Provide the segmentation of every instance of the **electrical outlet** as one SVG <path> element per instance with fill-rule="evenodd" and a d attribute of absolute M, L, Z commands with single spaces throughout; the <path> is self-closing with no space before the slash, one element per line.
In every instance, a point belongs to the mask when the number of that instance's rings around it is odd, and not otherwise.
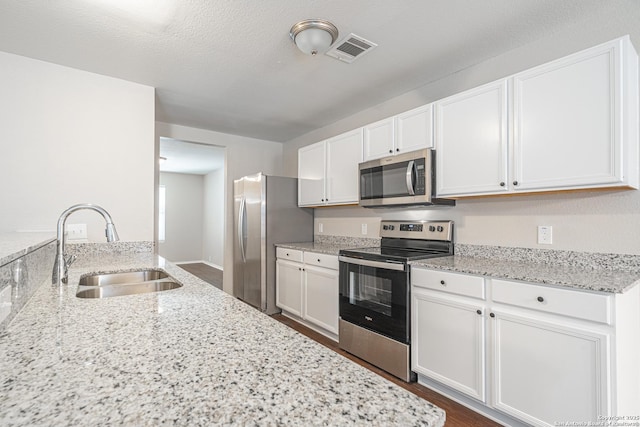
<path fill-rule="evenodd" d="M 319 233 L 323 233 L 324 231 L 323 223 L 319 223 L 318 226 L 318 231 Z"/>
<path fill-rule="evenodd" d="M 361 234 L 363 235 L 367 235 L 368 229 L 367 225 L 366 223 L 362 223 L 361 226 Z"/>
<path fill-rule="evenodd" d="M 552 226 L 538 226 L 538 244 L 552 244 Z"/>
<path fill-rule="evenodd" d="M 74 240 L 87 239 L 87 224 L 67 224 L 66 227 L 67 236 L 67 240 Z"/>

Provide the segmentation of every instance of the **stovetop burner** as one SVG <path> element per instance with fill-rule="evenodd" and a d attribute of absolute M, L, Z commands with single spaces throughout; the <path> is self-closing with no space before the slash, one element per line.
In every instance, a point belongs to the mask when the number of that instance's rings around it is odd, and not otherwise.
<path fill-rule="evenodd" d="M 394 221 L 386 220 L 381 222 L 380 233 L 382 238 L 380 247 L 370 247 L 341 250 L 339 255 L 356 258 L 379 261 L 407 262 L 416 260 L 442 256 L 453 255 L 453 221 Z"/>

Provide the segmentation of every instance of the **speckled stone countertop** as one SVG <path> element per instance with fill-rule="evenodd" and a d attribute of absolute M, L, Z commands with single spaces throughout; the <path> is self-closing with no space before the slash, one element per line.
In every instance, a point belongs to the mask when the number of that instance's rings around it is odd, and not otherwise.
<path fill-rule="evenodd" d="M 56 239 L 55 234 L 43 232 L 16 232 L 14 233 L 0 233 L 0 266 L 4 265 L 34 250 L 47 244 Z"/>
<path fill-rule="evenodd" d="M 578 289 L 611 293 L 622 293 L 634 286 L 640 284 L 640 272 L 608 269 L 591 269 L 565 265 L 551 261 L 547 263 L 518 261 L 511 261 L 498 259 L 455 255 L 453 256 L 443 257 L 411 262 L 411 266 L 421 266 L 441 270 L 487 276 L 504 279 L 516 280 Z"/>
<path fill-rule="evenodd" d="M 122 255 L 97 254 L 80 258 L 70 268 L 69 284 L 59 289 L 43 284 L 0 337 L 0 426 L 30 425 L 154 426 L 159 425 L 362 425 L 443 426 L 445 418 L 444 411 L 287 327 L 153 254 L 127 253 Z M 102 299 L 80 299 L 75 297 L 77 282 L 83 273 L 134 269 L 150 267 L 164 269 L 184 284 L 182 288 L 163 292 Z"/>
<path fill-rule="evenodd" d="M 279 247 L 287 248 L 333 255 L 338 255 L 340 250 L 350 248 L 356 248 L 376 246 L 380 245 L 380 239 L 372 238 L 359 238 L 343 236 L 336 236 L 318 235 L 314 237 L 314 242 L 288 243 L 280 243 L 275 245 Z"/>

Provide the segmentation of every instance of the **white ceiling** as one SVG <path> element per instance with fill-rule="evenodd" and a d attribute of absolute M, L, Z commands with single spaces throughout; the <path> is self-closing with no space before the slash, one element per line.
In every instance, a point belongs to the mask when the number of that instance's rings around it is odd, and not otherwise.
<path fill-rule="evenodd" d="M 559 29 L 617 7 L 621 15 L 640 6 L 636 0 L 267 0 L 3 0 L 0 4 L 0 50 L 153 86 L 157 89 L 156 120 L 233 134 L 284 142 L 509 50 L 550 35 Z M 323 55 L 314 57 L 304 55 L 293 46 L 288 35 L 290 27 L 298 21 L 310 18 L 323 18 L 332 21 L 340 31 L 339 39 L 352 32 L 377 44 L 377 48 L 351 65 Z"/>

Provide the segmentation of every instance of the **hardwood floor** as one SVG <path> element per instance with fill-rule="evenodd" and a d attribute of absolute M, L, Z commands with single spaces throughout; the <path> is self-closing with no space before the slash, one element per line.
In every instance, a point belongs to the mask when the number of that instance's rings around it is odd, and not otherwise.
<path fill-rule="evenodd" d="M 417 383 L 407 383 L 398 379 L 376 367 L 350 354 L 339 348 L 337 343 L 326 337 L 280 314 L 271 316 L 275 319 L 327 347 L 389 380 L 403 388 L 428 401 L 443 409 L 446 413 L 446 420 L 445 427 L 494 426 L 499 426 L 501 425 L 479 414 Z"/>
<path fill-rule="evenodd" d="M 185 264 L 176 264 L 176 265 L 194 275 L 207 282 L 211 284 L 217 288 L 222 290 L 223 286 L 223 271 L 219 269 L 213 267 L 204 263 L 187 263 Z"/>

